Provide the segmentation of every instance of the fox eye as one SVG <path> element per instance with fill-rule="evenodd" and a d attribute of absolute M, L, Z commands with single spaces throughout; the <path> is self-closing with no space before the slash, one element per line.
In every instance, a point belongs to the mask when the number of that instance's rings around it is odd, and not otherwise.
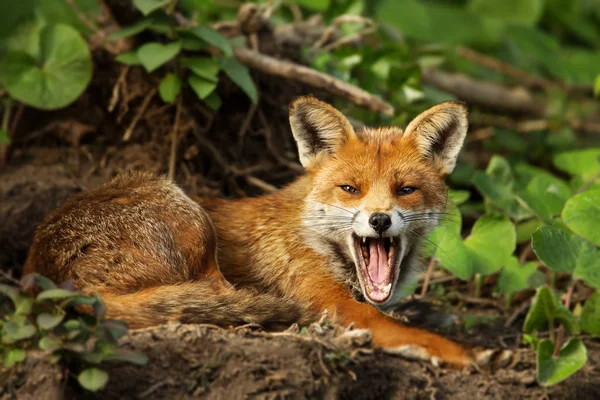
<path fill-rule="evenodd" d="M 403 196 L 408 195 L 414 193 L 417 189 L 417 188 L 409 186 L 405 186 L 397 190 L 397 195 L 399 196 Z"/>
<path fill-rule="evenodd" d="M 349 185 L 341 185 L 340 188 L 346 192 L 351 194 L 356 195 L 360 193 L 360 191 L 356 188 L 353 187 Z"/>

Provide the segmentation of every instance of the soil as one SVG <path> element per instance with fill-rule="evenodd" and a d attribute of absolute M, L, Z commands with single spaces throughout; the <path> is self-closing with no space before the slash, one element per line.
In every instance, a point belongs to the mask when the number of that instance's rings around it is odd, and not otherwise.
<path fill-rule="evenodd" d="M 493 348 L 506 347 L 516 352 L 514 363 L 497 371 L 454 371 L 400 358 L 371 347 L 369 333 L 316 323 L 300 335 L 296 326 L 284 333 L 266 333 L 255 327 L 224 329 L 203 325 L 170 325 L 130 332 L 122 341 L 124 347 L 145 353 L 150 358 L 146 367 L 123 364 L 106 365 L 111 378 L 107 387 L 97 395 L 82 391 L 66 365 L 50 363 L 49 358 L 31 353 L 25 363 L 13 369 L 0 371 L 0 396 L 5 399 L 139 398 L 143 399 L 182 398 L 230 399 L 247 398 L 273 399 L 336 398 L 363 399 L 422 399 L 513 398 L 600 399 L 600 340 L 584 337 L 588 352 L 588 364 L 568 380 L 547 389 L 536 384 L 534 354 L 521 344 L 520 330 L 523 314 L 505 328 L 505 322 L 515 309 L 505 311 L 486 302 L 472 302 L 467 299 L 449 300 L 448 295 L 443 303 L 429 298 L 404 304 L 396 313 L 410 323 L 439 331 L 469 345 Z M 309 93 L 308 89 L 271 78 L 257 76 L 262 103 L 255 109 L 231 84 L 218 87 L 225 106 L 215 115 L 185 93 L 177 148 L 171 153 L 170 140 L 176 106 L 167 106 L 153 98 L 127 142 L 121 138 L 134 119 L 153 79 L 136 68 L 127 73 L 127 85 L 114 112 L 106 110 L 122 70 L 97 55 L 95 79 L 86 93 L 75 104 L 60 112 L 46 113 L 26 109 L 15 135 L 8 165 L 0 174 L 0 266 L 18 278 L 36 227 L 47 213 L 77 192 L 96 186 L 120 171 L 135 168 L 165 173 L 174 154 L 177 181 L 189 194 L 215 194 L 231 197 L 258 194 L 292 180 L 298 173 L 294 146 L 287 123 L 287 103 L 297 95 Z M 460 322 L 473 315 L 496 317 L 467 331 Z M 445 284 L 447 289 L 463 294 L 466 289 L 456 281 Z"/>

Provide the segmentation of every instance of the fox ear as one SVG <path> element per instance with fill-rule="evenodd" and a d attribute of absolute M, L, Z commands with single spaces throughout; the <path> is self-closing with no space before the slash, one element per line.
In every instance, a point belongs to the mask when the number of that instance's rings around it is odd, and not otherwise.
<path fill-rule="evenodd" d="M 405 137 L 413 138 L 422 154 L 431 160 L 434 165 L 442 174 L 447 175 L 453 171 L 458 154 L 463 144 L 468 128 L 468 109 L 465 103 L 453 101 L 448 101 L 430 108 L 415 118 L 407 127 L 404 134 Z"/>
<path fill-rule="evenodd" d="M 354 131 L 350 123 L 343 114 L 330 105 L 312 97 L 308 96 L 295 99 L 290 105 L 289 116 L 291 128 L 298 147 L 300 162 L 305 168 L 309 168 L 316 160 L 324 156 L 332 154 L 344 144 L 350 137 L 354 135 Z"/>

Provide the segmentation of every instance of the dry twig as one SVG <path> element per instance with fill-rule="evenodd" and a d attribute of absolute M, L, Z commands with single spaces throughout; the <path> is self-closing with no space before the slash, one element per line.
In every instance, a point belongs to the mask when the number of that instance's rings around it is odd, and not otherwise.
<path fill-rule="evenodd" d="M 157 91 L 156 86 L 148 92 L 139 108 L 137 113 L 133 119 L 125 132 L 123 136 L 123 141 L 127 141 L 130 139 L 134 129 L 144 113 Z"/>
<path fill-rule="evenodd" d="M 249 67 L 271 75 L 279 76 L 287 79 L 301 82 L 311 86 L 324 89 L 332 93 L 343 97 L 357 105 L 364 107 L 372 111 L 385 113 L 387 115 L 392 116 L 394 112 L 394 108 L 390 104 L 375 96 L 353 85 L 347 83 L 332 76 L 320 72 L 305 66 L 294 63 L 289 61 L 277 59 L 245 48 L 238 48 L 233 51 L 238 60 Z"/>
<path fill-rule="evenodd" d="M 439 89 L 455 95 L 460 99 L 472 104 L 493 108 L 497 110 L 519 114 L 525 114 L 540 117 L 544 115 L 545 110 L 545 106 L 524 88 L 520 87 L 512 88 L 508 88 L 497 84 L 475 80 L 465 75 L 443 72 L 438 70 L 426 68 L 422 72 L 422 78 L 424 82 L 432 85 Z"/>

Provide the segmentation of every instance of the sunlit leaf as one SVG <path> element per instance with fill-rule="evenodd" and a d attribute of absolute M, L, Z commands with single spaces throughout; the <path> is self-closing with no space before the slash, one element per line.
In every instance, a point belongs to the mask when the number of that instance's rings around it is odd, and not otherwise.
<path fill-rule="evenodd" d="M 96 368 L 88 368 L 83 371 L 78 375 L 77 379 L 81 386 L 86 389 L 94 392 L 100 390 L 104 388 L 108 382 L 109 378 L 108 373 L 100 369 Z"/>
<path fill-rule="evenodd" d="M 160 82 L 159 87 L 159 93 L 162 100 L 168 103 L 172 103 L 177 97 L 181 91 L 182 83 L 181 79 L 176 75 L 172 73 L 168 73 Z"/>
<path fill-rule="evenodd" d="M 193 90 L 195 92 L 199 99 L 204 99 L 208 97 L 217 87 L 217 83 L 205 79 L 192 74 L 188 79 L 188 82 Z"/>
<path fill-rule="evenodd" d="M 474 273 L 478 273 L 482 275 L 487 275 L 496 272 L 507 262 L 514 251 L 516 246 L 516 232 L 513 223 L 505 217 L 495 214 L 489 214 L 480 218 L 473 227 L 471 234 L 464 242 L 468 250 L 472 263 Z"/>
<path fill-rule="evenodd" d="M 3 363 L 6 368 L 10 368 L 17 363 L 24 361 L 26 357 L 26 353 L 24 349 L 7 349 L 4 354 Z"/>
<path fill-rule="evenodd" d="M 134 5 L 145 15 L 149 15 L 151 13 L 163 7 L 168 4 L 172 0 L 133 0 Z"/>
<path fill-rule="evenodd" d="M 236 84 L 246 93 L 253 103 L 257 104 L 258 98 L 257 89 L 247 67 L 239 62 L 234 56 L 223 60 L 221 64 L 222 69 L 232 81 Z"/>
<path fill-rule="evenodd" d="M 37 316 L 37 326 L 43 329 L 50 330 L 57 326 L 63 320 L 65 315 L 64 313 L 54 314 L 46 313 L 42 313 Z"/>
<path fill-rule="evenodd" d="M 26 104 L 42 109 L 55 109 L 64 107 L 76 100 L 85 89 L 92 78 L 92 64 L 90 52 L 86 42 L 76 30 L 66 25 L 58 24 L 44 27 L 40 33 L 39 40 L 39 53 L 36 57 L 19 50 L 8 51 L 0 66 L 0 80 L 12 97 Z"/>
<path fill-rule="evenodd" d="M 229 57 L 233 55 L 233 51 L 230 44 L 226 38 L 218 32 L 213 29 L 204 26 L 200 26 L 191 30 L 190 32 L 211 45 L 216 47 L 223 51 L 224 54 Z"/>
<path fill-rule="evenodd" d="M 155 42 L 143 44 L 137 51 L 136 54 L 141 63 L 148 72 L 152 72 L 176 56 L 181 50 L 181 42 L 173 42 L 166 44 Z"/>
<path fill-rule="evenodd" d="M 582 341 L 576 338 L 571 338 L 560 350 L 557 357 L 553 357 L 554 347 L 554 343 L 549 340 L 543 340 L 538 344 L 537 357 L 537 379 L 540 385 L 545 386 L 549 386 L 557 383 L 567 378 L 584 366 L 587 361 L 587 351 Z"/>
<path fill-rule="evenodd" d="M 562 217 L 566 225 L 575 232 L 585 238 L 600 246 L 600 190 L 591 191 L 591 190 L 579 194 L 569 199 L 566 203 L 562 213 Z"/>
<path fill-rule="evenodd" d="M 582 311 L 581 318 L 581 329 L 586 332 L 591 334 L 597 337 L 600 336 L 600 293 L 596 292 L 586 301 Z"/>

